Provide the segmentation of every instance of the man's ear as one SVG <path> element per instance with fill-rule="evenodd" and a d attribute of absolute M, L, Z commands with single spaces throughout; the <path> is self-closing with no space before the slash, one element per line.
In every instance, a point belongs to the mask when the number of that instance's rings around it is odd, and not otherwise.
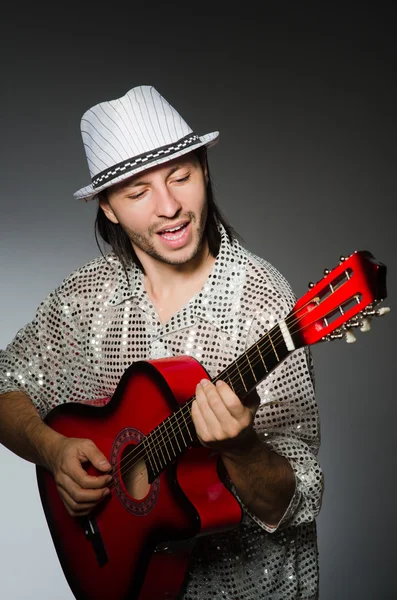
<path fill-rule="evenodd" d="M 106 216 L 110 221 L 116 224 L 120 223 L 119 222 L 109 203 L 107 199 L 100 197 L 99 200 L 99 204 Z"/>

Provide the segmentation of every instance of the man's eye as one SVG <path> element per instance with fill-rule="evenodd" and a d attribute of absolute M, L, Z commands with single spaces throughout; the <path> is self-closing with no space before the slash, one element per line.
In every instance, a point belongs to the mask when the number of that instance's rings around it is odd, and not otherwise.
<path fill-rule="evenodd" d="M 179 182 L 183 182 L 188 180 L 190 176 L 190 174 L 188 174 L 188 175 L 182 178 L 177 179 L 176 181 Z"/>
<path fill-rule="evenodd" d="M 130 195 L 129 198 L 133 199 L 137 199 L 144 195 L 145 192 L 143 191 L 135 195 Z"/>

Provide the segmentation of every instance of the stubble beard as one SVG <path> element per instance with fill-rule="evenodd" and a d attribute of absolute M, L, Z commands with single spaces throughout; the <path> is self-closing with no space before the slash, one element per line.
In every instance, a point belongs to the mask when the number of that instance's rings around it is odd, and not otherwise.
<path fill-rule="evenodd" d="M 163 263 L 171 265 L 180 265 L 188 262 L 194 258 L 198 253 L 201 247 L 203 240 L 207 216 L 207 211 L 203 211 L 196 229 L 197 242 L 189 255 L 178 258 L 161 254 L 155 247 L 151 239 L 154 236 L 158 235 L 153 228 L 149 228 L 148 234 L 142 234 L 130 229 L 125 229 L 131 243 L 145 253 L 155 259 Z M 192 212 L 188 212 L 180 216 L 184 218 L 189 218 L 192 231 L 197 221 L 196 215 Z M 155 229 L 158 230 L 158 225 Z"/>

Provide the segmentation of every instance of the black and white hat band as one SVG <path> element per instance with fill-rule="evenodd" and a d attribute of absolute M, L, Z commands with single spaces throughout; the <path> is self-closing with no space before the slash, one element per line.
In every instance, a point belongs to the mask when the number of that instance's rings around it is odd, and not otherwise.
<path fill-rule="evenodd" d="M 92 181 L 94 188 L 101 186 L 105 181 L 109 182 L 127 170 L 129 171 L 139 165 L 149 166 L 154 161 L 160 157 L 168 155 L 173 155 L 182 149 L 184 149 L 196 144 L 199 139 L 200 139 L 198 135 L 194 134 L 186 137 L 180 140 L 175 144 L 171 144 L 158 148 L 155 152 L 151 152 L 140 155 L 132 159 L 127 160 L 98 174 Z"/>

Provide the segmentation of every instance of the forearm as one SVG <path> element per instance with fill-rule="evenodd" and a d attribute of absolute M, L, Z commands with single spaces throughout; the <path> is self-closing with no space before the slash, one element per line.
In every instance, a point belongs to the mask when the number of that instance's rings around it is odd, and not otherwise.
<path fill-rule="evenodd" d="M 289 505 L 295 490 L 295 475 L 288 460 L 272 451 L 261 441 L 253 429 L 249 442 L 245 443 L 243 448 L 230 450 L 221 453 L 222 459 L 226 469 L 242 501 L 249 510 L 262 521 L 271 527 L 277 525 Z"/>
<path fill-rule="evenodd" d="M 0 395 L 0 442 L 10 450 L 19 456 L 30 462 L 49 468 L 49 458 L 57 442 L 63 437 L 44 423 L 38 414 L 34 406 L 28 396 L 22 392 L 16 391 Z"/>

